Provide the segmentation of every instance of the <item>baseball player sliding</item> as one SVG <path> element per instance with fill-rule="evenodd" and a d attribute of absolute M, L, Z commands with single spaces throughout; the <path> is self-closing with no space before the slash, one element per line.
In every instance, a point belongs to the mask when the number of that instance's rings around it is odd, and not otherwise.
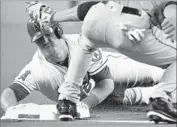
<path fill-rule="evenodd" d="M 26 65 L 15 79 L 13 83 L 9 87 L 4 90 L 1 96 L 1 108 L 5 111 L 9 108 L 18 104 L 22 100 L 28 96 L 33 91 L 39 91 L 49 99 L 53 101 L 57 102 L 59 94 L 58 89 L 64 80 L 64 77 L 67 71 L 68 65 L 69 67 L 69 62 L 72 57 L 72 51 L 77 50 L 77 46 L 80 35 L 78 34 L 71 34 L 67 35 L 62 32 L 62 27 L 57 23 L 52 26 L 53 32 L 48 36 L 43 36 L 40 31 L 39 24 L 32 20 L 29 20 L 27 24 L 27 29 L 30 36 L 32 42 L 38 46 L 38 49 L 35 53 L 31 61 Z M 162 69 L 137 62 L 119 53 L 110 52 L 99 50 L 95 51 L 93 55 L 92 61 L 89 68 L 88 75 L 88 79 L 84 81 L 81 87 L 81 103 L 77 103 L 77 109 L 85 109 L 89 113 L 89 109 L 95 106 L 100 103 L 111 94 L 113 90 L 114 90 L 114 94 L 118 96 L 123 94 L 126 88 L 136 87 L 137 91 L 138 92 L 134 92 L 134 89 L 129 89 L 125 93 L 125 97 L 121 96 L 117 101 L 121 102 L 123 99 L 125 104 L 136 104 L 147 103 L 149 94 L 147 94 L 150 88 L 154 87 L 142 87 L 146 82 L 150 86 L 154 85 L 159 81 L 162 74 L 164 70 Z M 120 89 L 114 89 L 114 85 Z M 80 113 L 84 114 L 86 113 L 76 110 Z"/>
<path fill-rule="evenodd" d="M 93 51 L 97 48 L 104 47 L 111 47 L 137 61 L 160 67 L 166 70 L 163 75 L 157 87 L 151 92 L 150 103 L 150 110 L 147 115 L 150 120 L 161 121 L 176 122 L 176 110 L 170 103 L 171 98 L 170 95 L 176 88 L 176 37 L 168 38 L 164 31 L 162 30 L 163 26 L 163 20 L 168 18 L 170 22 L 171 20 L 173 26 L 175 26 L 175 16 L 167 14 L 175 14 L 176 9 L 176 2 L 163 2 L 151 9 L 150 13 L 143 10 L 129 7 L 118 4 L 110 1 L 105 4 L 94 2 L 87 2 L 80 5 L 70 10 L 68 14 L 65 12 L 62 14 L 67 14 L 63 17 L 57 16 L 57 12 L 53 11 L 51 8 L 46 5 L 39 3 L 33 3 L 28 5 L 27 10 L 31 18 L 33 18 L 39 22 L 41 29 L 45 32 L 50 30 L 50 26 L 54 20 L 55 21 L 83 20 L 82 31 L 82 35 L 79 40 L 79 49 L 75 51 L 71 60 L 64 83 L 60 86 L 59 91 L 60 92 L 59 99 L 60 106 L 58 108 L 61 117 L 64 118 L 68 116 L 74 116 L 75 109 L 74 106 L 79 100 L 80 87 L 82 83 L 84 75 L 86 74 L 89 65 L 92 58 Z"/>
<path fill-rule="evenodd" d="M 32 42 L 38 46 L 38 49 L 35 53 L 31 61 L 26 65 L 15 79 L 12 85 L 4 90 L 1 96 L 1 108 L 5 111 L 10 107 L 16 105 L 20 101 L 27 97 L 33 91 L 39 91 L 49 99 L 57 102 L 59 94 L 58 89 L 64 80 L 64 77 L 67 71 L 68 65 L 69 67 L 69 62 L 72 57 L 72 51 L 77 50 L 77 46 L 80 35 L 78 34 L 71 34 L 67 35 L 62 32 L 63 30 L 61 26 L 57 23 L 52 27 L 53 31 L 49 36 L 43 36 L 39 30 L 39 24 L 32 20 L 29 20 L 27 24 L 27 29 L 30 36 Z M 85 104 L 88 109 L 95 106 L 103 101 L 107 96 L 111 94 L 113 90 L 115 95 L 122 95 L 126 88 L 130 88 L 134 87 L 139 86 L 139 91 L 143 90 L 143 86 L 146 82 L 150 86 L 154 85 L 159 81 L 162 74 L 164 70 L 159 68 L 140 63 L 133 60 L 119 53 L 110 52 L 99 50 L 95 51 L 93 55 L 92 61 L 89 68 L 88 74 L 90 78 L 84 82 L 81 88 L 82 101 L 82 105 Z M 126 92 L 125 97 L 126 99 L 120 99 L 116 101 L 124 100 L 124 104 L 125 103 L 135 104 L 146 103 L 149 94 L 147 94 L 150 88 L 146 88 L 144 92 L 140 93 L 130 89 Z M 114 83 L 119 89 L 114 90 Z M 124 98 L 124 96 L 121 97 Z"/>

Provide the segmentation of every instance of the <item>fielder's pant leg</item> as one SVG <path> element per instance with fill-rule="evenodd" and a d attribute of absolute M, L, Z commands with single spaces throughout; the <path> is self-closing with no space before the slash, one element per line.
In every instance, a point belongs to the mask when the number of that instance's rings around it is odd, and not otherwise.
<path fill-rule="evenodd" d="M 122 42 L 120 41 L 122 37 L 121 35 L 116 33 L 118 31 L 116 30 L 121 30 L 119 29 L 115 29 L 115 25 L 108 25 L 111 24 L 115 17 L 114 15 L 107 6 L 101 3 L 99 3 L 91 8 L 87 14 L 84 20 L 82 27 L 82 31 L 84 35 L 85 36 L 91 41 L 87 41 L 88 43 L 86 44 L 92 48 L 109 47 L 110 47 L 114 48 L 119 46 L 119 42 Z M 116 42 L 114 41 L 112 40 L 116 40 Z M 107 39 L 108 37 L 108 41 Z M 119 41 L 117 41 L 118 39 Z"/>
<path fill-rule="evenodd" d="M 103 41 L 98 40 L 101 39 L 105 40 L 104 39 L 104 29 L 106 26 L 107 21 L 102 21 L 98 23 L 97 22 L 97 15 L 93 14 L 98 12 L 91 9 L 89 9 L 93 11 L 89 12 L 87 16 L 86 16 L 82 26 L 82 35 L 79 41 L 80 45 L 80 47 L 75 53 L 70 63 L 66 77 L 66 79 L 64 83 L 60 86 L 59 90 L 60 96 L 59 95 L 59 100 L 66 99 L 68 99 L 72 101 L 72 102 L 76 102 L 79 101 L 80 97 L 79 98 L 80 91 L 80 87 L 82 83 L 84 77 L 87 71 L 92 57 L 92 53 L 94 50 L 95 49 L 99 47 L 104 47 Z M 104 7 L 104 4 L 98 4 L 101 8 Z M 91 7 L 94 8 L 96 7 Z M 104 27 L 103 29 L 101 28 Z"/>
<path fill-rule="evenodd" d="M 80 101 L 80 95 L 79 97 L 80 92 L 80 88 L 82 84 L 84 76 L 85 76 L 92 58 L 92 51 L 88 51 L 86 48 L 81 46 L 82 47 L 77 47 L 79 48 L 75 50 L 74 53 L 73 57 L 71 59 L 67 73 L 65 78 L 65 82 L 60 86 L 58 92 L 59 90 L 60 95 L 59 96 L 59 100 L 63 100 L 64 99 L 69 100 L 75 103 L 79 101 Z M 79 41 L 82 43 L 84 43 L 86 41 L 84 37 L 82 36 L 81 36 Z"/>
<path fill-rule="evenodd" d="M 119 51 L 128 56 L 140 62 L 146 63 L 152 65 L 162 67 L 166 69 L 165 73 L 164 73 L 160 82 L 157 86 L 159 86 L 151 92 L 151 97 L 153 98 L 160 97 L 164 98 L 168 98 L 171 96 L 169 96 L 176 88 L 176 44 L 170 40 L 168 38 L 168 40 L 163 37 L 165 37 L 164 32 L 155 27 L 151 30 L 149 30 L 145 31 L 145 36 L 142 41 L 141 43 L 133 43 L 130 41 L 123 41 L 125 42 L 121 43 L 119 47 L 117 47 L 118 51 Z"/>
<path fill-rule="evenodd" d="M 86 17 L 83 23 L 82 30 L 83 35 L 81 37 L 79 42 L 81 47 L 76 51 L 70 63 L 66 77 L 66 79 L 64 83 L 60 86 L 59 90 L 60 96 L 59 95 L 59 100 L 67 99 L 73 102 L 75 102 L 79 101 L 80 97 L 79 98 L 80 91 L 80 87 L 89 65 L 92 57 L 92 53 L 94 49 L 101 47 L 108 47 L 109 45 L 105 43 L 105 35 L 107 24 L 111 20 L 106 17 L 107 14 L 103 15 L 100 15 L 100 10 L 102 14 L 106 13 L 110 11 L 105 10 L 105 5 L 100 3 L 96 6 L 92 7 Z M 99 11 L 95 11 L 95 9 L 98 10 L 99 8 Z"/>
<path fill-rule="evenodd" d="M 176 63 L 176 44 L 174 40 L 174 42 L 169 39 L 165 39 L 165 33 L 157 27 L 152 27 L 154 28 L 145 31 L 145 36 L 142 40 L 141 42 L 133 42 L 128 39 L 124 34 L 124 33 L 121 29 L 120 23 L 118 18 L 117 18 L 113 16 L 111 17 L 112 18 L 106 17 L 110 19 L 106 21 L 105 25 L 98 21 L 94 20 L 96 23 L 96 25 L 100 27 L 102 24 L 102 31 L 101 35 L 97 36 L 94 33 L 95 30 L 96 32 L 96 28 L 92 29 L 93 30 L 88 31 L 87 36 L 91 39 L 96 41 L 100 44 L 112 47 L 116 49 L 120 52 L 124 54 L 137 61 L 156 66 L 168 69 L 167 70 L 166 74 L 165 72 L 163 78 L 168 79 L 168 82 L 164 82 L 163 80 L 158 84 L 164 86 L 166 87 L 162 87 L 161 92 L 158 94 L 158 97 L 167 98 L 169 97 L 168 94 L 172 92 L 176 87 L 176 80 L 174 81 L 170 74 L 171 72 L 176 78 L 176 72 L 172 72 L 177 70 L 175 69 Z M 158 91 L 152 93 L 152 97 L 157 97 L 157 95 L 154 94 L 160 92 Z M 101 15 L 97 20 L 101 19 L 101 20 L 105 19 Z M 95 45 L 97 43 L 96 42 L 92 41 Z M 172 69 L 169 68 L 174 68 Z"/>
<path fill-rule="evenodd" d="M 172 47 L 168 46 L 163 42 L 170 42 L 162 38 L 166 36 L 161 33 L 163 32 L 158 32 L 159 30 L 158 29 L 148 30 L 145 32 L 145 36 L 142 42 L 138 43 L 130 41 L 125 35 L 123 31 L 121 29 L 120 19 L 112 15 L 110 11 L 105 8 L 104 5 L 100 4 L 100 5 L 93 7 L 89 12 L 85 19 L 82 29 L 85 36 L 91 40 L 89 44 L 87 44 L 91 46 L 89 47 L 111 47 L 116 49 L 122 53 L 140 62 L 141 62 L 156 66 L 164 67 L 169 65 L 176 61 L 176 51 L 177 50 Z M 168 89 L 173 88 L 177 85 L 175 84 L 166 84 L 167 83 L 163 84 L 168 86 L 170 88 L 165 87 L 170 91 L 172 89 Z M 166 98 L 168 96 L 165 91 L 163 95 L 159 93 L 159 96 Z M 105 15 L 100 15 L 100 13 L 104 14 Z"/>

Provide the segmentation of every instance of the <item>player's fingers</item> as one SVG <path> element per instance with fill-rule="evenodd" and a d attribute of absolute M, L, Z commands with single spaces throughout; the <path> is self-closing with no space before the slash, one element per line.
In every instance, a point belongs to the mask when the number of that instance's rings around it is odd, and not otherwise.
<path fill-rule="evenodd" d="M 174 26 L 170 23 L 169 23 L 164 26 L 162 26 L 162 30 L 164 30 L 169 29 L 167 28 Z"/>
<path fill-rule="evenodd" d="M 169 27 L 163 31 L 167 34 L 170 34 L 174 32 L 175 31 L 175 27 L 174 26 L 170 26 L 172 27 Z"/>
<path fill-rule="evenodd" d="M 134 30 L 131 34 L 135 39 L 136 41 L 140 41 L 141 40 L 139 32 L 135 31 Z"/>
<path fill-rule="evenodd" d="M 128 38 L 132 41 L 134 41 L 134 39 L 132 35 L 130 34 L 128 34 Z"/>
<path fill-rule="evenodd" d="M 145 30 L 139 30 L 139 33 L 141 37 L 144 37 L 145 36 L 144 33 Z"/>
<path fill-rule="evenodd" d="M 174 31 L 169 34 L 166 34 L 165 38 L 167 39 L 171 38 L 169 39 L 175 39 L 176 32 Z"/>
<path fill-rule="evenodd" d="M 173 34 L 169 34 L 164 38 L 169 39 L 174 37 L 174 35 Z"/>
<path fill-rule="evenodd" d="M 135 45 L 140 44 L 140 41 L 137 40 L 134 35 L 130 34 L 131 38 L 132 38 L 131 41 L 133 46 L 137 46 Z"/>

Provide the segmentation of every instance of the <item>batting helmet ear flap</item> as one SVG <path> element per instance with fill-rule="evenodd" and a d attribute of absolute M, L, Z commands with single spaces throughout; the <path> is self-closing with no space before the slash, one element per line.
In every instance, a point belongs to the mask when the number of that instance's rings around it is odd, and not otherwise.
<path fill-rule="evenodd" d="M 57 38 L 60 39 L 62 37 L 63 33 L 63 29 L 60 29 L 56 28 L 55 30 L 54 28 L 54 33 Z"/>
<path fill-rule="evenodd" d="M 58 22 L 56 22 L 52 23 L 52 26 L 51 26 L 56 37 L 59 39 L 61 38 L 63 34 L 63 30 L 61 26 Z"/>

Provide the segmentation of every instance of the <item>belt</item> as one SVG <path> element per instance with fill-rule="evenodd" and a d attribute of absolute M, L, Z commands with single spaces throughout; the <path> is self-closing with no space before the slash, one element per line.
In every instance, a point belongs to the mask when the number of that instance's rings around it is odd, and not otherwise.
<path fill-rule="evenodd" d="M 134 15 L 141 16 L 141 10 L 138 9 L 125 6 L 124 6 L 122 10 L 122 13 L 130 14 Z"/>

